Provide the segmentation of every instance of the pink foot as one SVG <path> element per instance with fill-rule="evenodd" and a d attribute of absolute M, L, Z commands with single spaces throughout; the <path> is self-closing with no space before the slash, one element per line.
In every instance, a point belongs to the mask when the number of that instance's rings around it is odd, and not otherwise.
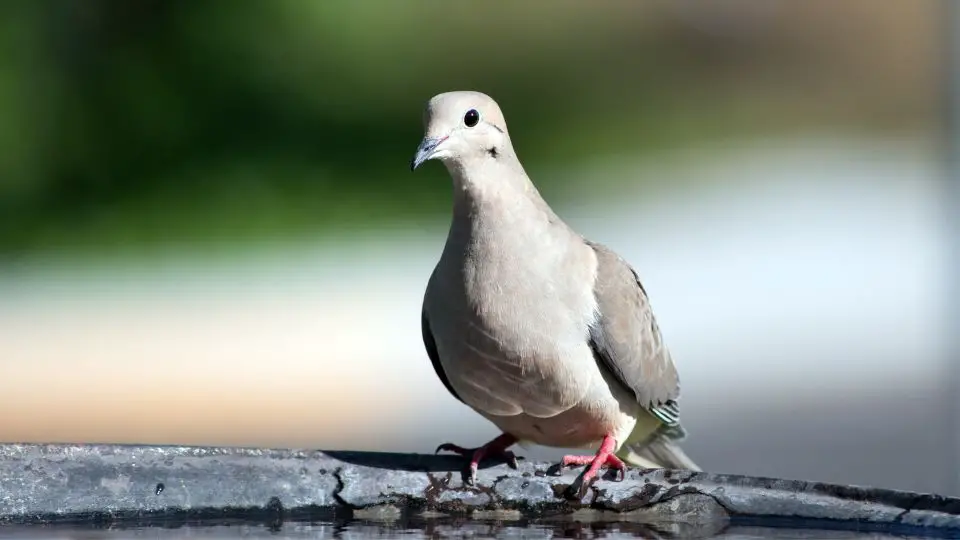
<path fill-rule="evenodd" d="M 618 480 L 622 480 L 625 476 L 626 466 L 624 462 L 613 454 L 616 447 L 616 441 L 611 435 L 605 436 L 597 453 L 593 456 L 581 456 L 569 455 L 564 457 L 561 463 L 561 467 L 584 465 L 589 464 L 589 466 L 579 479 L 580 487 L 578 491 L 582 498 L 582 491 L 584 487 L 589 486 L 596 476 L 601 467 L 605 466 L 616 469 L 620 472 Z"/>
<path fill-rule="evenodd" d="M 450 443 L 445 443 L 438 446 L 435 452 L 448 451 L 470 458 L 466 483 L 470 485 L 475 484 L 477 471 L 479 464 L 484 458 L 491 457 L 502 459 L 512 468 L 517 469 L 518 465 L 516 454 L 506 449 L 519 440 L 512 435 L 504 433 L 479 448 L 466 448 Z"/>

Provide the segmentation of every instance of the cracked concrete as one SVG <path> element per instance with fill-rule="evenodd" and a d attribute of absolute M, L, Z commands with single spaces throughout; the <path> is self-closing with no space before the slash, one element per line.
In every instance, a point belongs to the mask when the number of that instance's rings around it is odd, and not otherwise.
<path fill-rule="evenodd" d="M 463 460 L 459 457 L 341 451 L 321 451 L 199 447 L 95 445 L 0 445 L 0 523 L 102 522 L 149 522 L 163 520 L 243 519 L 272 522 L 305 519 L 359 519 L 379 521 L 444 518 L 507 519 L 614 521 L 694 525 L 716 531 L 732 521 L 747 519 L 824 527 L 866 526 L 902 530 L 960 532 L 960 499 L 895 491 L 789 480 L 667 470 L 628 471 L 623 481 L 614 481 L 611 474 L 586 490 L 582 500 L 567 500 L 563 495 L 576 478 L 580 467 L 554 474 L 552 464 L 521 461 L 518 471 L 503 465 L 481 465 L 475 487 L 463 483 Z"/>

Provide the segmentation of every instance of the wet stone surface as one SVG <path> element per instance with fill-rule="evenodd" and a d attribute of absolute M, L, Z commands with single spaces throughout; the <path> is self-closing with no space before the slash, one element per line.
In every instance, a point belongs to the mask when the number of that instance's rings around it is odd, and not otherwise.
<path fill-rule="evenodd" d="M 383 521 L 411 519 L 558 520 L 656 523 L 673 526 L 694 527 L 711 534 L 741 519 L 781 520 L 793 526 L 807 522 L 821 528 L 873 527 L 877 530 L 960 532 L 960 499 L 885 490 L 786 480 L 668 470 L 628 471 L 623 481 L 616 481 L 611 473 L 593 484 L 579 501 L 564 496 L 583 468 L 572 468 L 557 474 L 550 463 L 521 462 L 518 471 L 503 465 L 483 464 L 478 472 L 476 485 L 465 485 L 462 473 L 464 462 L 460 457 L 336 451 L 311 451 L 223 448 L 92 445 L 0 445 L 0 523 L 21 524 L 60 522 L 132 523 L 165 520 L 249 519 L 269 523 L 321 519 L 361 519 Z"/>

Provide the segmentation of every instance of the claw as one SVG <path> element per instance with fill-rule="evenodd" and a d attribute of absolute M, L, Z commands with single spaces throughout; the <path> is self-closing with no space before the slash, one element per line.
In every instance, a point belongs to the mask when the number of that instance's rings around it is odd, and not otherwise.
<path fill-rule="evenodd" d="M 586 493 L 586 485 L 581 476 L 568 486 L 564 492 L 564 497 L 570 500 L 582 500 Z"/>
<path fill-rule="evenodd" d="M 471 462 L 468 467 L 468 471 L 466 476 L 465 483 L 470 486 L 476 485 L 476 479 L 478 467 L 478 463 Z"/>

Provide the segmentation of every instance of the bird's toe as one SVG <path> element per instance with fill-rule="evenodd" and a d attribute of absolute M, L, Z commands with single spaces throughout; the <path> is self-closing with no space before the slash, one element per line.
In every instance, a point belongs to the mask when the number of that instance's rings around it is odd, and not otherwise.
<path fill-rule="evenodd" d="M 435 454 L 438 454 L 443 451 L 455 453 L 461 455 L 466 455 L 472 453 L 472 450 L 461 447 L 461 446 L 450 443 L 443 443 L 438 446 L 435 451 Z"/>

